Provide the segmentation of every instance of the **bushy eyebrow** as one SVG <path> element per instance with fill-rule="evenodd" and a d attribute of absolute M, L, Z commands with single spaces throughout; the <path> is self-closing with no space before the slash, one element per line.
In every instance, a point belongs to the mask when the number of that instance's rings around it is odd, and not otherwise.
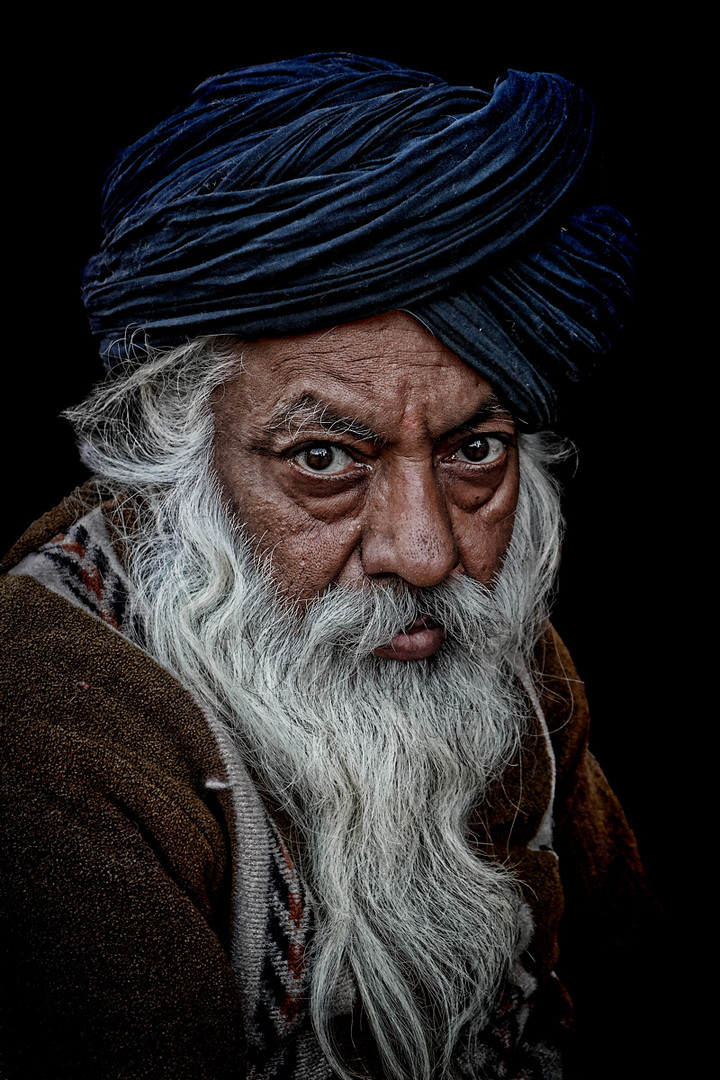
<path fill-rule="evenodd" d="M 309 395 L 305 395 L 288 405 L 282 406 L 274 412 L 264 427 L 268 432 L 287 431 L 288 435 L 297 436 L 307 427 L 320 428 L 326 435 L 351 435 L 364 441 L 369 441 L 381 445 L 385 443 L 384 439 L 354 417 L 340 414 L 329 404 Z"/>
<path fill-rule="evenodd" d="M 388 441 L 355 417 L 341 414 L 330 404 L 309 394 L 305 394 L 293 402 L 278 408 L 263 427 L 268 433 L 283 431 L 296 438 L 306 428 L 320 429 L 328 436 L 347 435 L 382 446 Z M 514 418 L 495 395 L 491 394 L 478 411 L 443 437 L 474 433 L 480 425 L 491 420 L 499 420 L 515 424 Z"/>
<path fill-rule="evenodd" d="M 474 415 L 454 429 L 451 434 L 473 433 L 480 425 L 492 420 L 504 421 L 515 425 L 515 418 L 493 393 Z"/>

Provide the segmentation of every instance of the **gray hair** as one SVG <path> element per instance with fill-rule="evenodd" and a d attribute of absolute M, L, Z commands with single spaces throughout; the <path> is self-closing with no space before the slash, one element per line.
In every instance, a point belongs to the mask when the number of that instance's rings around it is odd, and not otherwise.
<path fill-rule="evenodd" d="M 530 707 L 517 674 L 531 667 L 533 647 L 544 624 L 558 558 L 561 523 L 556 486 L 546 467 L 559 453 L 545 435 L 520 436 L 521 488 L 512 541 L 492 590 L 465 577 L 418 591 L 386 585 L 333 589 L 300 607 L 283 606 L 274 589 L 271 562 L 258 562 L 244 529 L 224 511 L 213 467 L 212 393 L 241 368 L 240 347 L 230 338 L 207 338 L 155 355 L 105 384 L 71 413 L 85 463 L 138 512 L 128 546 L 135 612 L 147 649 L 223 721 L 272 798 L 288 813 L 304 842 L 300 865 L 320 915 L 313 950 L 310 1008 L 318 1040 L 339 1076 L 349 1077 L 331 1034 L 335 995 L 351 970 L 388 1075 L 416 1080 L 453 1076 L 460 1056 L 482 1062 L 479 1034 L 488 1022 L 500 987 L 520 947 L 521 897 L 511 871 L 477 855 L 466 835 L 468 816 L 517 751 Z M 412 623 L 421 611 L 446 628 L 447 644 L 436 657 L 404 664 L 378 660 L 372 650 Z"/>

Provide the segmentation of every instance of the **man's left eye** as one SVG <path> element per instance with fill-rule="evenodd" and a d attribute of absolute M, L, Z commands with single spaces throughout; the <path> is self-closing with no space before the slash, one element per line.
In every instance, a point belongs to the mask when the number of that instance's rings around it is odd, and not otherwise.
<path fill-rule="evenodd" d="M 489 434 L 474 437 L 464 443 L 455 451 L 454 458 L 463 462 L 475 464 L 488 464 L 500 459 L 507 448 L 507 442 L 498 436 Z"/>
<path fill-rule="evenodd" d="M 354 460 L 350 454 L 337 445 L 325 444 L 316 444 L 305 448 L 295 454 L 292 459 L 304 472 L 320 475 L 338 475 L 344 472 Z"/>

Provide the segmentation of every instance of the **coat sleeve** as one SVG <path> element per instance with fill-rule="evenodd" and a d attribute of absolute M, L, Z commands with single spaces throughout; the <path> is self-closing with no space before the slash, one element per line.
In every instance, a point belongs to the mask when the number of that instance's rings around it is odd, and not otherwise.
<path fill-rule="evenodd" d="M 217 930 L 216 905 L 221 886 L 215 838 L 174 798 L 160 797 L 146 777 L 133 776 L 133 762 L 109 749 L 29 719 L 22 726 L 22 739 L 5 734 L 2 795 L 4 825 L 2 898 L 6 1040 L 9 1075 L 41 1077 L 103 1077 L 234 1078 L 243 1075 L 242 1019 L 233 976 Z"/>
<path fill-rule="evenodd" d="M 148 674 L 148 658 L 107 627 L 25 576 L 0 579 L 3 648 L 0 654 L 1 778 L 0 891 L 3 1052 L 8 1056 L 3 1075 L 44 1078 L 106 1077 L 229 1080 L 246 1075 L 244 1033 L 240 996 L 227 955 L 231 873 L 227 821 L 208 779 L 218 767 L 209 737 L 193 717 L 194 704 L 164 671 Z"/>

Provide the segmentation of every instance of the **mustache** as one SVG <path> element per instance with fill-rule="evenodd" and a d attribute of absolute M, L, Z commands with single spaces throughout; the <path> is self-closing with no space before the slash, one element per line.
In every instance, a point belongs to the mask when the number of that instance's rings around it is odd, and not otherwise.
<path fill-rule="evenodd" d="M 421 624 L 440 627 L 445 630 L 446 647 L 459 646 L 485 649 L 489 641 L 505 624 L 491 591 L 487 586 L 464 575 L 457 575 L 439 584 L 423 588 L 410 585 L 400 580 L 389 582 L 364 582 L 358 586 L 332 585 L 316 598 L 278 605 L 276 595 L 274 605 L 287 633 L 302 634 L 309 653 L 329 647 L 340 648 L 360 658 L 372 654 L 375 649 L 387 644 L 395 636 Z"/>

